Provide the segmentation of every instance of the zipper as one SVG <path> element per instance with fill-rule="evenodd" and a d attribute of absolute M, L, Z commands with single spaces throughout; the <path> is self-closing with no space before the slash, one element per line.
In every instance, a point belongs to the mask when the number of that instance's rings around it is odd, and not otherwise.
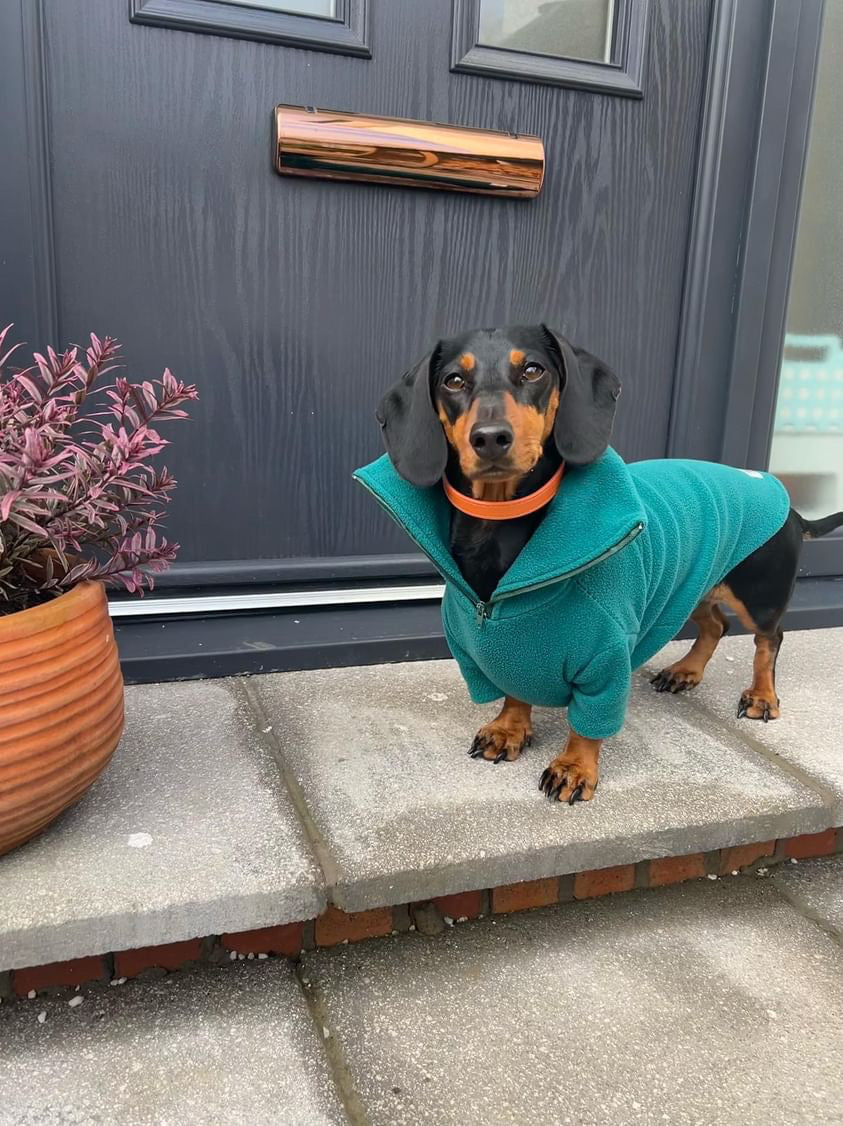
<path fill-rule="evenodd" d="M 494 605 L 507 599 L 534 592 L 570 579 L 584 572 L 611 557 L 630 543 L 640 534 L 644 527 L 643 523 L 639 522 L 619 541 L 598 556 L 580 566 L 562 574 L 541 582 L 520 588 L 492 598 L 487 602 L 475 602 L 475 621 L 478 627 L 482 629 L 491 616 Z"/>
<path fill-rule="evenodd" d="M 362 479 L 355 476 L 356 480 L 374 497 L 379 504 L 402 528 L 419 549 L 430 561 L 446 583 L 450 583 L 474 606 L 475 624 L 481 630 L 490 618 L 495 604 L 510 598 L 534 592 L 567 580 L 580 574 L 617 553 L 634 540 L 644 528 L 644 524 L 640 521 L 620 540 L 596 557 L 580 566 L 555 577 L 491 598 L 486 602 L 478 601 L 476 593 L 466 584 L 456 582 L 453 577 L 444 573 L 438 563 L 407 527 L 394 510 Z"/>

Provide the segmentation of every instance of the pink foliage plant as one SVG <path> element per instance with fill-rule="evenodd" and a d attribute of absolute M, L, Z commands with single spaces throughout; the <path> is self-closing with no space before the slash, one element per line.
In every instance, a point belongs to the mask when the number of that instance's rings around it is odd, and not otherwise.
<path fill-rule="evenodd" d="M 59 355 L 48 347 L 46 356 L 35 353 L 33 366 L 15 372 L 7 366 L 15 347 L 0 356 L 0 614 L 16 611 L 61 594 L 82 580 L 98 580 L 142 593 L 173 560 L 179 547 L 160 534 L 163 508 L 176 483 L 166 468 L 149 464 L 169 443 L 156 432 L 159 423 L 187 417 L 182 405 L 197 398 L 196 387 L 180 382 L 166 368 L 160 380 L 134 384 L 118 374 L 107 385 L 101 381 L 119 365 L 119 345 L 114 339 L 92 335 L 88 349 L 70 348 Z M 0 333 L 0 355 L 9 331 L 10 325 Z"/>

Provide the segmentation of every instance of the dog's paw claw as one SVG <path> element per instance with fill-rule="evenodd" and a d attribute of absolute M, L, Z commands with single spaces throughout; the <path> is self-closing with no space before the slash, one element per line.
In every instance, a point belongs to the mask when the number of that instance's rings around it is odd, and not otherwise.
<path fill-rule="evenodd" d="M 679 667 L 667 667 L 650 678 L 650 683 L 658 693 L 668 692 L 675 694 L 692 689 L 700 683 L 701 677 L 694 671 Z"/>
<path fill-rule="evenodd" d="M 551 801 L 566 802 L 570 805 L 580 802 L 591 800 L 597 786 L 597 770 L 596 763 L 592 765 L 578 760 L 565 761 L 563 756 L 553 762 L 541 775 L 538 788 Z"/>
<path fill-rule="evenodd" d="M 500 726 L 495 722 L 491 722 L 478 731 L 468 752 L 469 757 L 480 759 L 496 764 L 505 761 L 514 761 L 518 759 L 523 749 L 531 743 L 532 731 Z"/>
<path fill-rule="evenodd" d="M 746 717 L 750 719 L 761 720 L 765 723 L 778 718 L 780 713 L 778 699 L 772 700 L 749 689 L 742 694 L 738 704 L 736 715 L 738 719 Z"/>

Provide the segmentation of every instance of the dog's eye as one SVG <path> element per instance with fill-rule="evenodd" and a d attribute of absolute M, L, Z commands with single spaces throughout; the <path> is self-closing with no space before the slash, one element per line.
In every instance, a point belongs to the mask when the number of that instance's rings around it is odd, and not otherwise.
<path fill-rule="evenodd" d="M 524 367 L 522 371 L 522 377 L 525 382 L 536 382 L 541 378 L 545 371 L 541 365 L 535 362 L 528 362 Z"/>
<path fill-rule="evenodd" d="M 459 374 L 453 373 L 443 379 L 443 385 L 447 390 L 455 392 L 462 390 L 465 386 L 465 380 Z"/>

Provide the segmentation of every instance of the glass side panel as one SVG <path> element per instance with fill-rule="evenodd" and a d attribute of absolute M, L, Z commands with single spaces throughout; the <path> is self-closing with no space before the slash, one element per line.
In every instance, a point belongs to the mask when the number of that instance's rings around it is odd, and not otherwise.
<path fill-rule="evenodd" d="M 843 3 L 827 3 L 821 42 L 817 90 L 796 242 L 794 270 L 788 308 L 785 343 L 778 395 L 770 467 L 788 487 L 794 507 L 811 519 L 843 509 L 843 137 L 840 74 L 843 63 Z"/>

